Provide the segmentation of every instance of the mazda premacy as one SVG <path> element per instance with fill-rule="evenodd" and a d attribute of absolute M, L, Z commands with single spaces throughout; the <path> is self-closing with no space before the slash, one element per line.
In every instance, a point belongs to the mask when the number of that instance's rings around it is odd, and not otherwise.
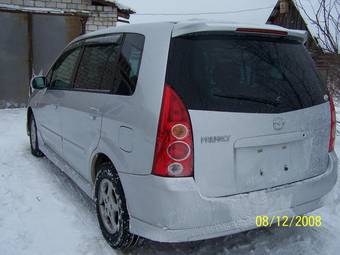
<path fill-rule="evenodd" d="M 45 156 L 65 172 L 95 201 L 99 224 L 105 238 L 113 248 L 126 248 L 137 243 L 139 236 L 161 242 L 184 242 L 218 237 L 256 228 L 255 218 L 259 215 L 291 217 L 304 214 L 321 207 L 337 179 L 337 157 L 334 151 L 336 125 L 334 104 L 316 70 L 311 57 L 305 47 L 306 32 L 286 29 L 278 26 L 233 24 L 203 21 L 128 25 L 99 31 L 80 36 L 68 45 L 45 76 L 35 76 L 31 83 L 32 92 L 27 109 L 27 128 L 33 156 Z"/>

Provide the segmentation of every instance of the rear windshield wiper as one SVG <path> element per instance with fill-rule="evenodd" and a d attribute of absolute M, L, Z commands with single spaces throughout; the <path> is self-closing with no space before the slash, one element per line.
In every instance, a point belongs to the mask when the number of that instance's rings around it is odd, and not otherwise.
<path fill-rule="evenodd" d="M 275 107 L 279 105 L 279 103 L 277 102 L 275 102 L 261 98 L 245 96 L 237 95 L 229 95 L 213 94 L 213 96 L 222 98 L 231 99 L 241 100 L 253 102 L 270 105 L 275 106 Z"/>

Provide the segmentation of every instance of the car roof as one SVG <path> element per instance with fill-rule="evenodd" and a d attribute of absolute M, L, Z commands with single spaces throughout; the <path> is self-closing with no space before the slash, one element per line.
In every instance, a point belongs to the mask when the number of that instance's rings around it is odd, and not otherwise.
<path fill-rule="evenodd" d="M 132 24 L 128 24 L 115 27 L 111 27 L 104 29 L 103 29 L 88 33 L 78 37 L 71 42 L 71 44 L 80 40 L 83 40 L 89 38 L 108 34 L 121 33 L 137 33 L 144 34 L 157 33 L 157 31 L 167 29 L 172 29 L 175 23 L 171 22 L 159 22 L 157 23 L 148 23 Z"/>
<path fill-rule="evenodd" d="M 74 42 L 92 37 L 108 34 L 117 33 L 139 33 L 144 34 L 153 33 L 157 33 L 158 30 L 168 28 L 172 29 L 172 37 L 176 37 L 187 34 L 192 33 L 198 32 L 219 31 L 227 31 L 234 32 L 238 29 L 266 30 L 282 32 L 286 32 L 288 36 L 293 38 L 304 43 L 307 39 L 307 32 L 302 30 L 296 30 L 288 29 L 278 26 L 274 25 L 262 24 L 250 24 L 240 23 L 225 21 L 203 20 L 187 20 L 189 21 L 173 22 L 165 22 L 145 23 L 124 25 L 116 27 L 112 27 L 105 29 L 100 30 L 83 35 L 75 39 L 72 43 Z M 261 35 L 261 32 L 256 33 Z"/>

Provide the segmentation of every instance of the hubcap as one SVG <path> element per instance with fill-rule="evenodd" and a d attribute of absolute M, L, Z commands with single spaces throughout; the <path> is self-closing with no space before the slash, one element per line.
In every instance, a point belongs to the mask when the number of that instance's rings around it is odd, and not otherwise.
<path fill-rule="evenodd" d="M 107 231 L 111 234 L 112 234 L 116 233 L 119 229 L 119 211 L 118 202 L 113 186 L 112 182 L 106 179 L 105 179 L 101 181 L 99 189 L 99 209 L 101 218 Z"/>
<path fill-rule="evenodd" d="M 30 132 L 31 142 L 33 149 L 36 149 L 36 140 L 37 142 L 36 133 L 36 128 L 34 120 L 32 120 L 31 123 L 31 127 Z"/>

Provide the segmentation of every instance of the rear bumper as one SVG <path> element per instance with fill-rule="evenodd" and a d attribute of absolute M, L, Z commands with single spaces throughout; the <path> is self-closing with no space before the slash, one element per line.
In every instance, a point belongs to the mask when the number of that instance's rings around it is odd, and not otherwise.
<path fill-rule="evenodd" d="M 199 240 L 223 236 L 255 228 L 255 219 L 257 215 L 278 216 L 288 215 L 286 216 L 300 215 L 314 210 L 323 206 L 323 198 L 333 187 L 337 180 L 337 156 L 333 151 L 329 156 L 329 165 L 327 171 L 319 176 L 299 182 L 270 189 L 227 197 L 215 198 L 202 197 L 197 186 L 192 178 L 175 179 L 152 176 L 135 176 L 124 174 L 120 174 L 123 186 L 131 188 L 125 190 L 130 216 L 130 231 L 136 234 L 155 241 L 166 242 L 181 242 Z"/>

